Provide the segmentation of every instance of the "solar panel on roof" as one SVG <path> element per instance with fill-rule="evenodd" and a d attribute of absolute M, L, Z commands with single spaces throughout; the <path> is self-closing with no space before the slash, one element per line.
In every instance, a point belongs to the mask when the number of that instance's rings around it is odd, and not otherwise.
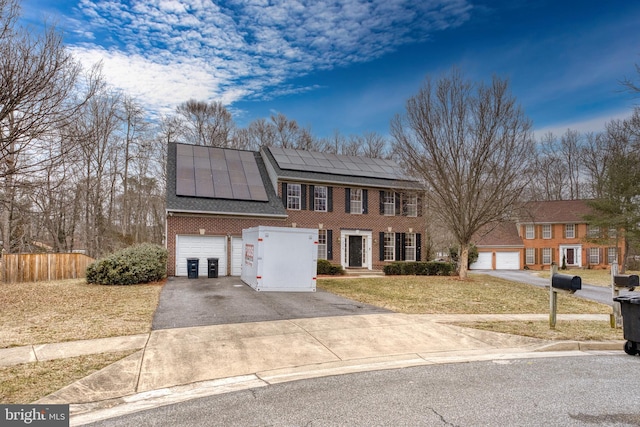
<path fill-rule="evenodd" d="M 268 201 L 268 197 L 260 173 L 255 156 L 252 152 L 244 152 L 236 150 L 201 146 L 191 146 L 183 144 L 177 144 L 176 171 L 176 195 L 237 200 Z"/>
<path fill-rule="evenodd" d="M 322 153 L 318 152 L 270 147 L 269 149 L 279 167 L 284 170 L 289 170 L 324 173 L 351 176 L 391 179 L 403 179 L 401 171 L 398 165 L 394 162 L 390 160 L 352 156 L 337 155 L 333 153 Z"/>

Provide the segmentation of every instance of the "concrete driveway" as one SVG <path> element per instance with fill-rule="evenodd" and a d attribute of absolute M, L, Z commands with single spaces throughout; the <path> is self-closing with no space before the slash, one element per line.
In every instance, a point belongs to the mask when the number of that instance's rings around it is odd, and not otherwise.
<path fill-rule="evenodd" d="M 152 326 L 152 330 L 188 327 L 268 321 L 353 315 L 391 313 L 388 310 L 354 301 L 320 290 L 316 292 L 259 292 L 242 282 L 239 277 L 228 277 L 190 279 L 182 277 L 170 277 L 164 287 L 160 297 L 159 305 L 155 313 Z"/>

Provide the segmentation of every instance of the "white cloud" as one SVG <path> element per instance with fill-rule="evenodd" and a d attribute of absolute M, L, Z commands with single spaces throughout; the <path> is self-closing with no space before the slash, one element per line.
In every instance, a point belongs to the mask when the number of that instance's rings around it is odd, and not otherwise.
<path fill-rule="evenodd" d="M 581 133 L 600 132 L 605 130 L 605 126 L 607 122 L 629 118 L 632 115 L 628 109 L 621 111 L 613 111 L 606 114 L 580 121 L 574 122 L 566 122 L 549 125 L 539 129 L 535 129 L 535 135 L 537 139 L 548 133 L 552 133 L 557 136 L 561 136 L 569 129 L 577 131 Z"/>
<path fill-rule="evenodd" d="M 228 104 L 245 97 L 266 97 L 265 92 L 290 80 L 318 69 L 329 69 L 355 62 L 366 62 L 397 49 L 401 44 L 427 39 L 432 32 L 460 25 L 470 18 L 471 7 L 466 0 L 424 0 L 420 2 L 409 0 L 283 0 L 266 2 L 262 0 L 230 0 L 219 5 L 204 0 L 80 0 L 78 8 L 85 18 L 72 31 L 90 36 L 72 49 L 81 60 L 89 64 L 100 60 L 104 61 L 104 73 L 112 84 L 140 96 L 156 108 L 166 108 L 190 98 L 220 100 Z M 285 90 L 294 92 L 298 89 L 285 86 Z"/>

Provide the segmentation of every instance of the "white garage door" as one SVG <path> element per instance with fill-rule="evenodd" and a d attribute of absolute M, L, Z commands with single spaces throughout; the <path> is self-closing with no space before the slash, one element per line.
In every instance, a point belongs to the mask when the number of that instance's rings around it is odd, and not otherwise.
<path fill-rule="evenodd" d="M 176 238 L 176 276 L 187 276 L 187 258 L 199 258 L 199 277 L 207 277 L 208 273 L 208 267 L 207 258 L 219 258 L 219 265 L 218 276 L 226 276 L 226 270 L 227 261 L 226 252 L 226 237 L 208 236 L 196 236 L 178 235 Z"/>
<path fill-rule="evenodd" d="M 470 265 L 470 269 L 475 270 L 488 270 L 492 269 L 492 252 L 479 252 L 477 261 Z"/>
<path fill-rule="evenodd" d="M 520 270 L 520 252 L 496 252 L 496 270 Z"/>
<path fill-rule="evenodd" d="M 243 242 L 242 238 L 236 237 L 232 237 L 232 245 L 231 276 L 241 276 L 242 271 L 243 251 Z"/>

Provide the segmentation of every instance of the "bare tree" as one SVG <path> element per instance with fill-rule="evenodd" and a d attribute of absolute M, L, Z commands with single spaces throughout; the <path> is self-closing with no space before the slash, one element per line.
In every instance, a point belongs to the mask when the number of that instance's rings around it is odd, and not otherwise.
<path fill-rule="evenodd" d="M 508 90 L 508 83 L 495 76 L 489 84 L 475 84 L 464 79 L 460 72 L 455 70 L 433 83 L 429 78 L 416 95 L 408 100 L 404 117 L 397 115 L 391 123 L 391 133 L 395 141 L 395 150 L 409 170 L 426 183 L 429 206 L 453 235 L 460 246 L 459 276 L 466 279 L 469 248 L 475 233 L 488 224 L 505 219 L 516 204 L 522 191 L 527 185 L 527 171 L 534 154 L 534 145 L 531 135 L 531 123 Z"/>
<path fill-rule="evenodd" d="M 0 175 L 2 191 L 2 212 L 3 250 L 11 252 L 13 214 L 20 178 L 47 168 L 50 162 L 50 140 L 60 126 L 71 119 L 93 94 L 99 82 L 99 69 L 94 69 L 87 80 L 82 82 L 86 90 L 79 91 L 82 68 L 66 50 L 62 43 L 62 36 L 52 27 L 45 28 L 42 33 L 34 34 L 22 27 L 17 27 L 18 3 L 13 0 L 0 0 Z M 54 152 L 59 156 L 65 155 L 63 150 Z M 30 181 L 22 178 L 23 183 Z"/>
<path fill-rule="evenodd" d="M 226 147 L 228 146 L 235 126 L 231 114 L 222 103 L 214 101 L 208 103 L 191 99 L 179 105 L 176 109 L 177 112 L 184 120 L 182 129 L 185 142 L 197 145 L 205 145 L 217 147 Z"/>

